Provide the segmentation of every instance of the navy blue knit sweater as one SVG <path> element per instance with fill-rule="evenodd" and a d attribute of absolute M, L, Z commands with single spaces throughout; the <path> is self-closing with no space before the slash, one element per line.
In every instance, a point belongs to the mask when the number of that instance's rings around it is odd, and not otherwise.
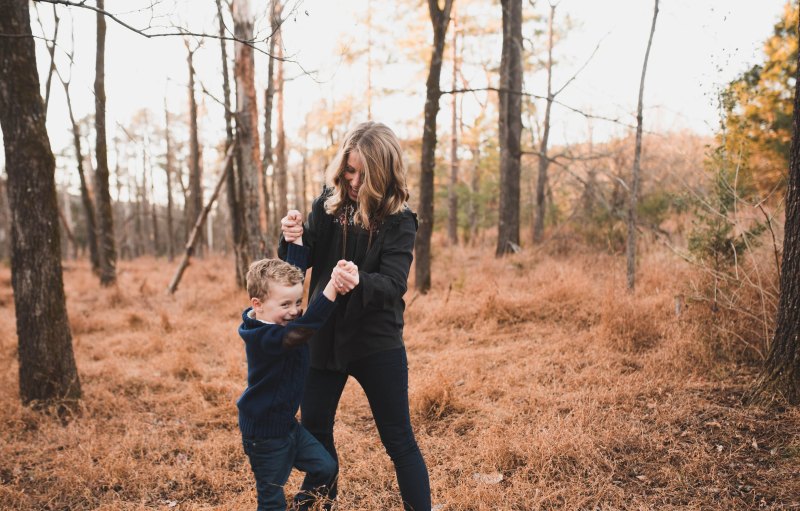
<path fill-rule="evenodd" d="M 305 314 L 285 326 L 264 323 L 247 315 L 252 308 L 247 308 L 242 315 L 242 323 L 237 331 L 245 343 L 248 368 L 247 387 L 237 402 L 239 413 L 239 425 L 244 438 L 272 438 L 286 435 L 294 423 L 304 388 L 309 366 L 309 349 L 307 343 L 293 348 L 285 348 L 283 341 L 288 334 L 299 329 L 318 330 L 335 309 L 335 304 L 320 293 L 309 305 Z M 293 244 L 287 260 L 303 270 L 306 266 L 307 250 Z"/>

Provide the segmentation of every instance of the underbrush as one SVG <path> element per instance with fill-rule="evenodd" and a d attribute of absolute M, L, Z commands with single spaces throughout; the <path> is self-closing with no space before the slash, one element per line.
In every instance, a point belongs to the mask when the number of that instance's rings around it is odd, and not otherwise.
<path fill-rule="evenodd" d="M 433 501 L 440 511 L 566 509 L 780 509 L 795 505 L 800 491 L 800 415 L 797 411 L 743 407 L 739 399 L 752 378 L 752 357 L 739 355 L 742 344 L 733 336 L 726 345 L 708 333 L 722 331 L 687 285 L 703 275 L 665 251 L 651 249 L 642 256 L 636 293 L 626 293 L 624 260 L 583 250 L 523 253 L 497 260 L 485 248 L 441 248 L 434 264 L 432 291 L 421 296 L 408 286 L 405 337 L 409 358 L 409 392 L 413 426 L 431 475 Z M 120 263 L 118 287 L 101 289 L 85 262 L 66 262 L 65 276 L 69 316 L 84 396 L 75 415 L 67 421 L 19 405 L 13 299 L 0 302 L 0 408 L 0 509 L 212 509 L 241 510 L 255 507 L 255 490 L 238 431 L 235 402 L 244 387 L 247 363 L 236 331 L 247 294 L 234 286 L 232 260 L 212 258 L 192 263 L 175 297 L 164 292 L 174 269 L 164 261 L 148 259 Z M 340 509 L 370 511 L 401 508 L 392 465 L 380 443 L 365 396 L 354 380 L 349 380 L 339 408 L 335 432 L 340 461 Z M 9 269 L 0 269 L 0 297 L 10 297 Z M 299 489 L 300 475 L 294 472 L 286 489 L 289 495 Z M 740 292 L 736 299 L 760 299 Z M 723 323 L 736 329 L 751 323 Z"/>

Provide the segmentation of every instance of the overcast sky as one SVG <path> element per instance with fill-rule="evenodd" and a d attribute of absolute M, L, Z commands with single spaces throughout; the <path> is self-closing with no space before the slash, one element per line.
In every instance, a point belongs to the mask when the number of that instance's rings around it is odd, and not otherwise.
<path fill-rule="evenodd" d="M 690 129 L 702 133 L 712 133 L 719 122 L 714 100 L 717 89 L 762 58 L 762 44 L 782 12 L 784 0 L 662 0 L 648 70 L 645 92 L 645 126 L 650 130 Z M 572 27 L 556 48 L 556 88 L 581 67 L 600 41 L 596 55 L 558 99 L 571 106 L 633 123 L 644 52 L 653 14 L 652 0 L 562 0 L 558 6 L 556 24 L 563 27 L 567 14 L 572 20 Z M 344 65 L 335 50 L 344 44 L 359 45 L 366 40 L 365 20 L 368 0 L 304 0 L 284 27 L 287 52 L 306 70 L 316 71 L 316 81 L 302 75 L 300 66 L 288 64 L 286 74 L 294 79 L 286 85 L 286 119 L 289 136 L 293 136 L 311 105 L 320 98 L 334 99 L 348 93 L 360 97 L 365 91 L 365 74 L 361 67 Z M 106 83 L 109 129 L 128 122 L 133 113 L 145 106 L 162 115 L 165 94 L 173 111 L 185 111 L 187 73 L 183 40 L 179 37 L 146 39 L 109 20 L 106 55 Z M 376 66 L 375 83 L 402 87 L 404 92 L 376 102 L 372 115 L 408 136 L 421 132 L 426 61 L 419 59 L 411 63 Z M 76 63 L 73 72 L 73 101 L 79 117 L 93 111 L 94 48 L 95 40 L 94 13 L 83 9 L 58 7 L 62 17 L 61 45 L 70 48 L 70 20 L 75 24 Z M 137 26 L 177 23 L 204 31 L 215 31 L 215 5 L 211 0 L 165 0 L 157 14 L 166 10 L 171 12 L 169 19 L 129 11 L 139 0 L 107 0 L 106 8 Z M 382 38 L 382 51 L 392 53 L 396 43 L 408 35 L 404 23 L 393 21 L 416 17 L 384 6 L 387 0 L 373 0 L 373 21 L 394 31 L 374 38 Z M 62 90 L 54 85 L 48 119 L 48 128 L 54 152 L 71 143 Z M 199 78 L 209 90 L 220 92 L 219 42 L 207 38 L 196 59 Z M 553 143 L 578 142 L 586 135 L 586 120 L 561 108 L 554 109 Z M 544 94 L 543 72 L 525 77 L 527 91 Z M 594 126 L 595 136 L 611 136 L 623 130 L 619 126 L 598 121 Z M 266 65 L 260 65 L 257 76 L 258 96 L 263 96 Z M 212 99 L 201 99 L 212 118 L 222 120 Z M 47 55 L 41 42 L 37 42 L 39 69 L 46 69 Z M 500 16 L 499 2 L 487 0 L 481 9 Z M 526 0 L 523 8 L 545 14 L 548 3 L 539 0 L 534 10 Z M 211 136 L 223 127 L 216 124 L 203 127 Z M 442 89 L 449 88 L 449 72 L 443 72 Z M 354 122 L 366 119 L 366 112 L 360 111 L 353 116 Z M 51 6 L 39 3 L 40 12 L 50 14 Z M 429 23 L 423 26 L 426 40 L 431 40 Z M 449 99 L 442 100 L 443 112 L 449 107 Z M 264 64 L 264 56 L 257 57 L 257 65 Z M 440 117 L 440 126 L 450 125 Z M 405 5 L 422 2 L 396 2 Z"/>

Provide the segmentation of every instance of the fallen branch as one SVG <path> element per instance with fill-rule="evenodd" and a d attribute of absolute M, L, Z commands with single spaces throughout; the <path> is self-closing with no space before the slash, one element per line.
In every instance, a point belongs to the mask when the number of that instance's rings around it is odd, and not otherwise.
<path fill-rule="evenodd" d="M 211 197 L 201 212 L 196 221 L 186 245 L 184 255 L 180 264 L 167 290 L 168 294 L 174 294 L 185 270 L 189 266 L 190 260 L 194 252 L 195 245 L 198 238 L 198 234 L 202 228 L 209 213 L 222 187 L 226 180 L 230 168 L 229 164 L 236 146 L 234 142 L 229 148 L 224 159 L 221 164 L 222 171 Z"/>

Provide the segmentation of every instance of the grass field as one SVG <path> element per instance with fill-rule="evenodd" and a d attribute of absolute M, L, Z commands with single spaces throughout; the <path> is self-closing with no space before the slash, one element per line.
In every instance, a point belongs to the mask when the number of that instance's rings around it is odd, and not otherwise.
<path fill-rule="evenodd" d="M 412 420 L 430 471 L 434 503 L 440 511 L 570 509 L 602 510 L 687 509 L 800 509 L 800 410 L 743 405 L 740 400 L 754 376 L 754 367 L 721 361 L 703 334 L 709 312 L 693 302 L 678 317 L 674 297 L 685 292 L 692 271 L 670 254 L 654 250 L 643 256 L 636 296 L 626 294 L 624 260 L 600 254 L 521 254 L 497 261 L 484 249 L 439 249 L 434 265 L 434 289 L 425 296 L 408 291 L 405 338 L 409 356 Z M 20 406 L 13 303 L 9 268 L 0 271 L 0 509 L 85 510 L 181 509 L 255 509 L 255 489 L 238 433 L 235 401 L 243 389 L 246 373 L 244 350 L 235 330 L 248 297 L 233 285 L 233 261 L 221 257 L 193 262 L 174 298 L 164 293 L 176 265 L 148 258 L 119 264 L 119 287 L 102 289 L 84 261 L 65 261 L 65 282 L 73 341 L 84 395 L 77 413 L 66 421 Z M 352 379 L 340 404 L 335 434 L 341 462 L 339 510 L 401 509 L 392 466 L 379 441 L 365 397 Z M 296 492 L 301 477 L 294 473 L 286 493 Z"/>

